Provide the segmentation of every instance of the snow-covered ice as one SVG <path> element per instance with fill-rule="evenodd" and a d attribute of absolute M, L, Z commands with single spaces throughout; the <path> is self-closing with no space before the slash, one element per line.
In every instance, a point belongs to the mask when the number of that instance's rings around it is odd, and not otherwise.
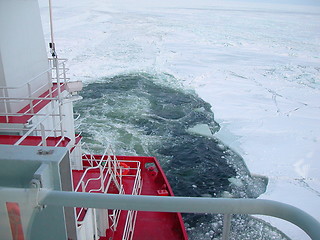
<path fill-rule="evenodd" d="M 137 71 L 172 73 L 186 88 L 194 89 L 203 99 L 211 104 L 217 120 L 222 128 L 216 135 L 243 156 L 251 172 L 267 176 L 269 180 L 267 191 L 259 198 L 274 200 L 287 203 L 302 209 L 320 221 L 320 56 L 320 8 L 314 0 L 276 1 L 237 1 L 191 0 L 161 1 L 157 2 L 144 0 L 103 1 L 99 0 L 55 0 L 53 9 L 55 36 L 58 55 L 69 59 L 70 74 L 73 79 L 88 82 L 101 77 Z M 290 224 L 271 218 L 264 217 L 294 239 L 308 239 L 304 233 Z M 40 0 L 40 6 L 44 22 L 44 31 L 49 40 L 49 36 L 47 0 Z"/>

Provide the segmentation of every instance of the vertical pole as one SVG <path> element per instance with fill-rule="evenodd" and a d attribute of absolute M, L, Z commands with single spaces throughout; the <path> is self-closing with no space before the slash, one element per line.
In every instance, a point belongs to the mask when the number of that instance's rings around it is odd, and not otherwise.
<path fill-rule="evenodd" d="M 28 96 L 30 99 L 30 104 L 29 102 L 30 106 L 30 110 L 33 115 L 34 113 L 33 100 L 30 98 L 32 98 L 31 87 L 30 83 L 27 83 L 28 89 Z"/>
<path fill-rule="evenodd" d="M 49 44 L 51 51 L 51 55 L 52 53 L 53 60 L 57 58 L 57 54 L 56 53 L 54 40 L 53 29 L 53 20 L 52 9 L 52 5 L 51 0 L 49 0 L 49 11 L 50 25 L 51 41 L 51 43 Z"/>
<path fill-rule="evenodd" d="M 48 82 L 49 92 L 50 98 L 53 98 L 53 71 L 54 67 L 53 64 L 54 58 L 53 60 L 49 59 L 49 63 L 50 69 L 48 72 Z M 53 100 L 51 100 L 51 107 L 53 112 L 52 117 L 52 126 L 54 137 L 57 137 L 56 126 L 56 117 L 55 115 L 57 114 L 55 106 L 56 102 Z"/>
<path fill-rule="evenodd" d="M 47 146 L 45 133 L 45 129 L 43 124 L 41 122 L 40 126 L 41 130 L 42 144 L 43 146 Z"/>
<path fill-rule="evenodd" d="M 6 119 L 6 123 L 9 123 L 8 109 L 8 105 L 7 105 L 8 103 L 7 98 L 8 94 L 6 94 L 7 92 L 3 87 L 2 89 L 4 100 L 5 113 Z"/>
<path fill-rule="evenodd" d="M 97 240 L 98 238 L 97 223 L 97 215 L 96 210 L 95 208 L 91 209 L 93 210 L 93 221 L 94 227 L 93 225 L 94 230 L 93 228 L 94 232 L 94 238 L 92 239 Z"/>
<path fill-rule="evenodd" d="M 59 105 L 59 119 L 60 125 L 61 137 L 64 137 L 63 121 L 62 108 L 62 106 L 60 102 Z"/>
<path fill-rule="evenodd" d="M 103 177 L 104 179 L 103 172 L 103 168 L 101 165 L 99 168 L 100 172 L 100 176 L 101 180 L 100 178 L 102 191 L 104 194 L 104 181 Z"/>
<path fill-rule="evenodd" d="M 62 62 L 63 70 L 63 77 L 64 81 L 63 79 L 65 85 L 67 81 L 66 76 L 66 72 L 65 61 Z"/>
<path fill-rule="evenodd" d="M 62 110 L 63 109 L 62 104 L 63 104 L 61 94 L 61 88 L 59 72 L 59 68 L 58 59 L 56 58 L 54 58 L 55 63 L 56 62 L 55 66 L 56 70 L 56 76 L 57 82 L 58 96 L 59 112 L 59 118 L 60 126 L 61 136 L 64 137 L 63 121 Z"/>
<path fill-rule="evenodd" d="M 231 225 L 231 218 L 232 214 L 224 214 L 223 225 L 223 229 L 222 240 L 228 240 L 229 238 L 230 231 Z"/>
<path fill-rule="evenodd" d="M 56 128 L 57 130 L 56 121 L 56 116 L 57 112 L 55 106 L 56 102 L 52 100 L 51 100 L 52 116 L 52 126 L 54 137 L 57 137 L 57 133 Z"/>
<path fill-rule="evenodd" d="M 83 181 L 81 182 L 82 192 L 85 192 L 85 183 Z"/>
<path fill-rule="evenodd" d="M 51 43 L 54 43 L 53 28 L 53 22 L 52 9 L 52 5 L 51 0 L 49 0 L 49 8 L 50 24 L 51 39 Z"/>
<path fill-rule="evenodd" d="M 54 59 L 54 63 L 56 70 L 56 78 L 57 82 L 58 94 L 59 102 L 61 99 L 61 91 L 60 78 L 59 67 L 59 63 L 57 58 Z"/>
<path fill-rule="evenodd" d="M 52 98 L 53 97 L 52 92 L 53 85 L 52 80 L 53 63 L 50 58 L 49 60 L 49 64 L 50 68 L 47 75 L 48 75 L 48 83 L 50 98 Z"/>

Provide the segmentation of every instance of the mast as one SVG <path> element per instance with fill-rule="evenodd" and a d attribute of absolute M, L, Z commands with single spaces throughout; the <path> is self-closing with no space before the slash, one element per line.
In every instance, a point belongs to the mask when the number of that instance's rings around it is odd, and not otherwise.
<path fill-rule="evenodd" d="M 53 1 L 49 0 L 49 10 L 50 26 L 50 30 L 51 42 L 49 44 L 51 54 L 53 58 L 57 58 L 57 54 L 56 54 L 54 38 L 53 27 L 53 21 L 52 6 L 52 2 Z"/>

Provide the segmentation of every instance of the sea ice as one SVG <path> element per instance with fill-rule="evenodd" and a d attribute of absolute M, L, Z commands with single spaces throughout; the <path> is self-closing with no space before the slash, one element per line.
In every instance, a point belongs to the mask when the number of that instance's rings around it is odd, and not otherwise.
<path fill-rule="evenodd" d="M 198 124 L 192 127 L 187 129 L 187 131 L 191 133 L 196 134 L 207 137 L 211 138 L 212 137 L 213 137 L 212 131 L 209 126 L 208 124 Z"/>

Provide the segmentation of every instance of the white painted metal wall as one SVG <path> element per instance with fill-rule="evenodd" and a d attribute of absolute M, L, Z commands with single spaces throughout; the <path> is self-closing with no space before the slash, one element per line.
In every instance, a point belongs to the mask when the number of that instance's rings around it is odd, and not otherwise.
<path fill-rule="evenodd" d="M 17 87 L 22 85 L 27 81 L 35 77 L 48 69 L 47 55 L 41 22 L 38 0 L 30 0 L 26 1 L 16 0 L 1 0 L 0 5 L 0 86 L 4 86 Z M 8 97 L 18 96 L 21 97 L 26 97 L 28 94 L 27 90 L 22 88 L 20 91 L 14 90 L 7 90 Z M 33 91 L 43 85 L 47 81 L 48 77 L 45 73 L 31 87 Z M 9 106 L 10 112 L 17 112 L 25 103 L 21 102 L 15 103 L 11 102 Z M 3 106 L 1 103 L 0 107 L 0 111 L 3 111 Z M 4 97 L 1 91 L 0 96 Z"/>

